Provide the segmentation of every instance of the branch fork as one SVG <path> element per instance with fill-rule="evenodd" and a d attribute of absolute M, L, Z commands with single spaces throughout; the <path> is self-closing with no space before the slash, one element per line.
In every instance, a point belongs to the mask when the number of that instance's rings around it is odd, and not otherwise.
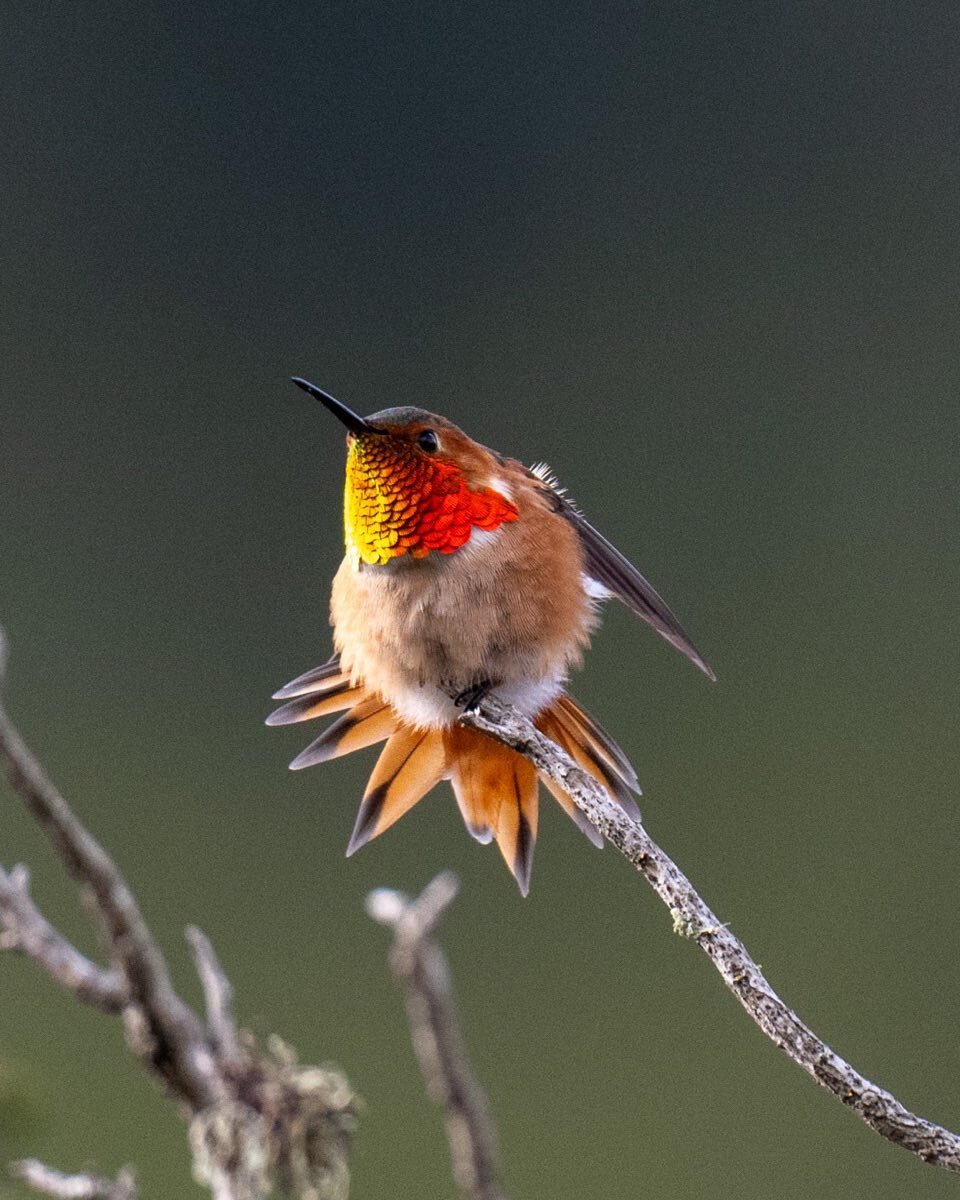
<path fill-rule="evenodd" d="M 87 958 L 44 917 L 30 896 L 28 868 L 19 865 L 0 873 L 0 949 L 26 953 L 75 998 L 122 1019 L 128 1044 L 184 1112 L 190 1125 L 196 1176 L 218 1200 L 261 1200 L 274 1182 L 303 1200 L 343 1200 L 347 1185 L 347 1153 L 356 1118 L 353 1091 L 339 1071 L 297 1067 L 291 1051 L 280 1060 L 238 1032 L 232 1011 L 232 988 L 208 938 L 194 926 L 186 934 L 203 992 L 205 1012 L 199 1016 L 176 992 L 168 965 L 117 865 L 75 815 L 26 746 L 0 702 L 0 765 L 5 766 L 11 787 L 43 829 L 70 873 L 89 896 L 112 965 L 103 967 Z M 32 1187 L 53 1196 L 133 1200 L 136 1193 L 132 1175 L 123 1171 L 113 1181 L 96 1175 L 66 1175 L 31 1159 L 16 1165 L 15 1173 Z M 0 685 L 7 644 L 0 629 Z"/>

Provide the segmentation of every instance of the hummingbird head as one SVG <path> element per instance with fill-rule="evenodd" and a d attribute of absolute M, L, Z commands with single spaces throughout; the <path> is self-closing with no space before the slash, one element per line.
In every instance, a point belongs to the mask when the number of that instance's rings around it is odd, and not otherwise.
<path fill-rule="evenodd" d="M 448 555 L 467 545 L 475 529 L 491 531 L 519 516 L 504 478 L 505 463 L 446 419 L 415 407 L 389 408 L 363 419 L 319 388 L 298 377 L 293 382 L 320 401 L 346 426 L 348 450 L 344 499 L 344 521 L 347 552 L 358 563 L 384 565 L 407 553 L 418 560 L 433 552 Z"/>

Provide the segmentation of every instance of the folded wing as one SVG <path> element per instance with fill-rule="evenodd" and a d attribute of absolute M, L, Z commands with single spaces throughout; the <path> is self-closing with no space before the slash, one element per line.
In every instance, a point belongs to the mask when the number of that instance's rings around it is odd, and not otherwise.
<path fill-rule="evenodd" d="M 699 653 L 666 603 L 650 583 L 622 553 L 586 520 L 573 501 L 568 497 L 545 465 L 532 468 L 532 473 L 540 484 L 545 497 L 552 507 L 572 525 L 578 534 L 584 558 L 584 568 L 590 580 L 603 592 L 618 599 L 655 629 L 665 639 L 683 653 L 711 679 L 715 680 L 715 674 Z"/>

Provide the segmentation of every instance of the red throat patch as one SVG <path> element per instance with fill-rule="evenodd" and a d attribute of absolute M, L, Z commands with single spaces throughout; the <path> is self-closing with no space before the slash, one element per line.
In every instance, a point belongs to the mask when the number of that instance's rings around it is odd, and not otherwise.
<path fill-rule="evenodd" d="M 519 518 L 516 506 L 492 488 L 470 489 L 457 465 L 428 457 L 406 442 L 383 436 L 354 438 L 348 453 L 344 505 L 346 546 L 363 562 L 381 565 L 406 552 L 419 559 L 434 551 L 448 555 L 467 544 L 473 528 L 490 531 Z"/>

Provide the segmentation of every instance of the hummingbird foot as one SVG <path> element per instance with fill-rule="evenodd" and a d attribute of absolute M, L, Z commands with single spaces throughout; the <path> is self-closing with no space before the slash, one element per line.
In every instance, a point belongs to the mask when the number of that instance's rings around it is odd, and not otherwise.
<path fill-rule="evenodd" d="M 475 710 L 481 701 L 490 691 L 493 685 L 489 680 L 484 680 L 463 690 L 454 697 L 454 704 L 466 712 L 471 712 Z"/>

